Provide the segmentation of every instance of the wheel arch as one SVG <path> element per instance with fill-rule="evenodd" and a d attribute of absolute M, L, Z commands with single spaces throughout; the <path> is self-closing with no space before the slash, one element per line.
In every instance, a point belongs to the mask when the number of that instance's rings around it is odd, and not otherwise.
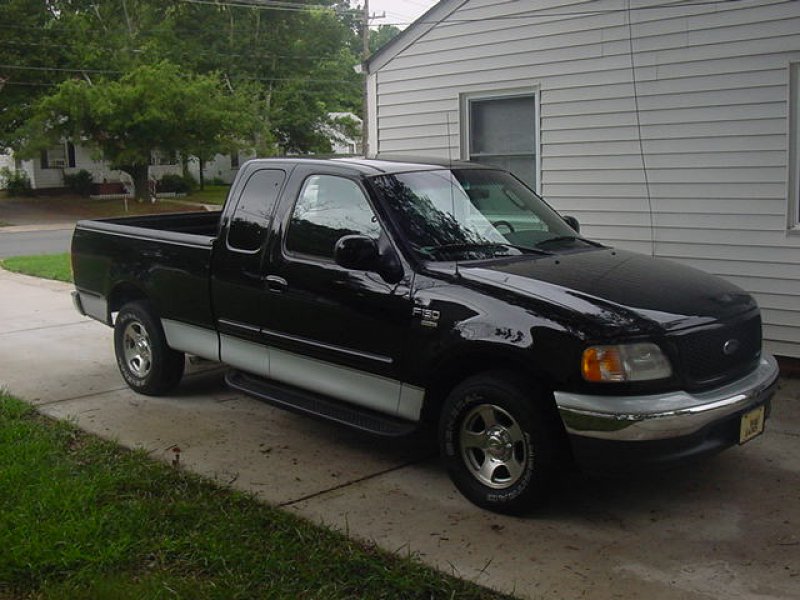
<path fill-rule="evenodd" d="M 120 282 L 114 286 L 108 296 L 108 307 L 107 323 L 113 326 L 113 320 L 112 315 L 120 310 L 126 304 L 137 301 L 151 303 L 148 294 L 138 286 L 129 282 Z"/>
<path fill-rule="evenodd" d="M 537 367 L 531 356 L 522 350 L 499 348 L 491 344 L 489 347 L 466 348 L 460 351 L 448 354 L 439 361 L 432 371 L 426 385 L 426 395 L 422 413 L 423 420 L 434 425 L 438 423 L 444 402 L 451 391 L 460 383 L 470 377 L 485 373 L 503 371 L 513 373 L 519 377 L 535 381 L 547 390 L 552 389 L 552 383 L 549 377 Z"/>

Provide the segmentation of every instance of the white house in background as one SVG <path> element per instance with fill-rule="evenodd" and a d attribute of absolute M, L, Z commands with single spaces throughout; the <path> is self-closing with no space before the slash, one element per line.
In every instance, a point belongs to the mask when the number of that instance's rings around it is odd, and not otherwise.
<path fill-rule="evenodd" d="M 217 154 L 211 159 L 205 162 L 203 171 L 205 183 L 210 183 L 215 180 L 230 184 L 233 180 L 241 164 L 254 156 L 253 154 L 238 152 L 240 153 L 222 154 Z M 200 178 L 200 162 L 195 158 L 190 158 L 188 165 L 189 172 L 197 182 Z"/>
<path fill-rule="evenodd" d="M 0 153 L 0 190 L 4 187 L 6 183 L 2 173 L 3 169 L 7 169 L 12 170 L 15 168 L 15 161 L 13 155 L 9 152 Z"/>
<path fill-rule="evenodd" d="M 777 355 L 800 357 L 800 164 L 800 2 L 749 0 L 710 3 L 667 0 L 443 0 L 368 60 L 369 153 L 466 158 L 507 167 L 540 192 L 558 211 L 578 217 L 587 236 L 616 246 L 680 261 L 726 278 L 753 293 L 762 308 L 766 346 Z"/>
<path fill-rule="evenodd" d="M 38 160 L 20 160 L 17 167 L 25 172 L 30 180 L 33 188 L 40 190 L 64 188 L 63 175 L 85 170 L 91 173 L 95 183 L 121 183 L 128 187 L 132 184 L 130 176 L 120 171 L 111 169 L 105 161 L 92 159 L 92 151 L 88 148 L 67 142 L 43 150 Z M 218 154 L 204 164 L 204 177 L 206 182 L 217 180 L 231 184 L 240 164 L 253 157 L 251 153 L 240 152 L 236 154 Z M 159 179 L 166 174 L 182 174 L 182 167 L 176 156 L 169 157 L 153 151 L 149 174 L 151 179 Z M 352 139 L 332 127 L 326 126 L 322 130 L 330 139 L 334 154 L 352 155 L 360 152 L 360 140 Z M 347 112 L 333 112 L 328 114 L 329 118 L 334 119 L 348 118 L 356 122 L 360 128 L 362 121 L 357 115 Z M 190 158 L 187 165 L 188 171 L 199 182 L 200 164 L 196 158 Z M 13 169 L 15 160 L 11 157 L 8 166 Z M 0 161 L 5 159 L 0 155 Z"/>
<path fill-rule="evenodd" d="M 17 161 L 17 168 L 25 172 L 31 182 L 33 189 L 42 190 L 64 188 L 64 174 L 72 174 L 84 169 L 92 174 L 95 183 L 122 184 L 127 187 L 132 185 L 130 176 L 126 173 L 112 169 L 102 160 L 95 160 L 89 148 L 68 142 L 64 142 L 41 152 L 38 159 Z M 182 167 L 176 159 L 160 155 L 158 152 L 153 152 L 149 175 L 151 179 L 158 179 L 166 174 L 182 174 Z"/>
<path fill-rule="evenodd" d="M 323 132 L 327 134 L 331 142 L 333 150 L 333 154 L 348 155 L 354 155 L 362 153 L 360 135 L 363 122 L 358 116 L 351 112 L 332 112 L 327 114 L 332 121 L 341 120 L 349 120 L 355 123 L 357 127 L 357 135 L 356 139 L 344 134 L 333 127 L 329 126 L 323 127 Z"/>

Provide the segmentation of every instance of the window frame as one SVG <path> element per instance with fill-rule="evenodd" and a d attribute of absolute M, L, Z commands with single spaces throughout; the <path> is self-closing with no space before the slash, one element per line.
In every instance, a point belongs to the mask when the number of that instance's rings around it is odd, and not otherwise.
<path fill-rule="evenodd" d="M 71 142 L 65 141 L 61 143 L 48 147 L 41 151 L 40 166 L 41 169 L 56 169 L 61 170 L 69 168 L 75 168 L 75 151 L 74 146 Z M 63 158 L 51 159 L 51 152 L 60 148 L 63 152 Z M 55 160 L 61 162 L 63 159 L 63 164 L 53 164 Z"/>
<path fill-rule="evenodd" d="M 535 112 L 534 125 L 534 169 L 535 185 L 532 189 L 541 196 L 541 131 L 540 86 L 536 85 L 527 87 L 499 90 L 492 90 L 464 93 L 460 94 L 459 107 L 461 117 L 460 140 L 461 138 L 460 151 L 462 160 L 471 161 L 472 122 L 471 117 L 473 104 L 477 102 L 496 100 L 508 100 L 518 98 L 532 98 Z"/>
<path fill-rule="evenodd" d="M 788 66 L 788 80 L 789 84 L 788 103 L 788 132 L 787 201 L 787 231 L 791 234 L 800 235 L 800 61 L 789 61 Z"/>
<path fill-rule="evenodd" d="M 309 180 L 315 177 L 334 177 L 354 183 L 364 196 L 381 230 L 379 238 L 386 235 L 386 225 L 377 210 L 368 190 L 361 179 L 340 173 L 313 172 L 304 177 L 299 189 L 286 214 L 281 244 L 281 252 L 285 260 L 321 265 L 336 266 L 333 256 L 329 258 L 290 250 L 287 246 L 288 237 L 291 229 L 291 225 L 297 203 L 300 199 L 305 190 Z"/>

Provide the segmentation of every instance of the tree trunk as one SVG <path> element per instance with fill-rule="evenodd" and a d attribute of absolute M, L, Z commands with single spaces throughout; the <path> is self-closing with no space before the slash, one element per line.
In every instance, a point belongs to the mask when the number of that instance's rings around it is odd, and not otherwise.
<path fill-rule="evenodd" d="M 133 181 L 134 187 L 134 195 L 137 201 L 149 201 L 150 199 L 148 180 L 148 165 L 134 165 L 121 167 L 119 169 L 130 175 Z"/>
<path fill-rule="evenodd" d="M 199 182 L 200 190 L 203 191 L 204 189 L 204 185 L 205 181 L 204 176 L 204 170 L 206 161 L 202 157 L 198 157 L 199 165 Z"/>

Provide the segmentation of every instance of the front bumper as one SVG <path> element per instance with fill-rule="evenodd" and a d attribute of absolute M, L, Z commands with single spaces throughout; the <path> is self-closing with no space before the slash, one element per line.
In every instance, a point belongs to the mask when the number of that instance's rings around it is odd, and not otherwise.
<path fill-rule="evenodd" d="M 558 392 L 554 394 L 559 412 L 579 462 L 596 462 L 603 456 L 613 461 L 623 459 L 616 454 L 624 453 L 639 462 L 662 462 L 715 451 L 737 443 L 739 416 L 761 405 L 767 406 L 776 388 L 779 372 L 777 363 L 773 357 L 765 354 L 756 369 L 745 377 L 710 391 L 694 394 L 682 391 L 640 396 L 596 396 Z"/>

